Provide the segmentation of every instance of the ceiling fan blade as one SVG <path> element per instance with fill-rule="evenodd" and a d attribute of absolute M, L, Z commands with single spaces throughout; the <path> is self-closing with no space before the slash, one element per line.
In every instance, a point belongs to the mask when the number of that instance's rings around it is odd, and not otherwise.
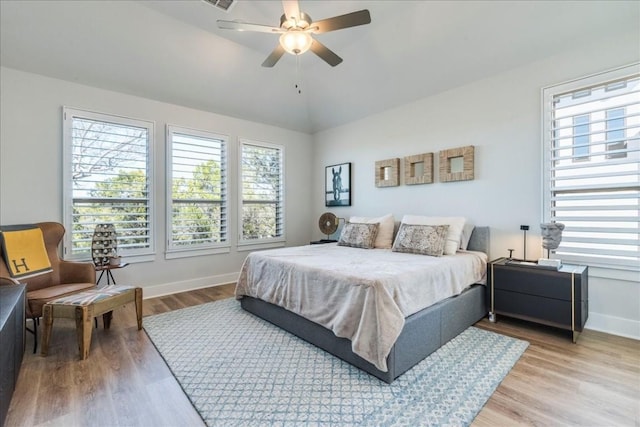
<path fill-rule="evenodd" d="M 313 21 L 312 27 L 318 27 L 313 33 L 324 33 L 341 29 L 362 25 L 369 24 L 371 21 L 370 13 L 367 9 L 362 10 L 314 22 Z"/>
<path fill-rule="evenodd" d="M 263 67 L 273 67 L 283 55 L 285 52 L 284 48 L 279 44 L 277 46 L 272 52 L 265 60 L 262 64 Z"/>
<path fill-rule="evenodd" d="M 314 52 L 318 56 L 330 65 L 334 67 L 342 62 L 342 58 L 329 49 L 324 45 L 318 41 L 314 39 L 311 45 L 310 50 Z"/>
<path fill-rule="evenodd" d="M 241 22 L 233 21 L 217 20 L 218 28 L 223 29 L 227 29 L 241 31 L 268 32 L 266 33 L 282 33 L 283 31 L 281 28 L 264 25 L 247 23 Z"/>
<path fill-rule="evenodd" d="M 297 20 L 300 18 L 300 12 L 298 0 L 282 0 L 283 5 L 284 13 L 287 19 L 294 18 Z"/>

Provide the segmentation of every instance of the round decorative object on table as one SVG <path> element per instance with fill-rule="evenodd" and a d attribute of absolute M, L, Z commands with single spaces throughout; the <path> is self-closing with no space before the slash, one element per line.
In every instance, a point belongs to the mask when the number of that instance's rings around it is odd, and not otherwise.
<path fill-rule="evenodd" d="M 331 234 L 335 233 L 338 227 L 339 219 L 336 215 L 330 212 L 325 212 L 320 216 L 319 221 L 319 228 L 322 233 L 327 235 L 327 239 Z"/>
<path fill-rule="evenodd" d="M 98 224 L 95 228 L 92 240 L 92 244 L 91 248 L 93 261 L 96 266 L 100 266 L 109 265 L 112 258 L 117 258 L 117 235 L 115 226 L 112 224 Z"/>

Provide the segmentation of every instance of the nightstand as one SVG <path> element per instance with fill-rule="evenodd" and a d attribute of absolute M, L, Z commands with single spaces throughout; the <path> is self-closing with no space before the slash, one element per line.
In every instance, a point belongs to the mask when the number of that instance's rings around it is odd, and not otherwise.
<path fill-rule="evenodd" d="M 315 241 L 311 241 L 310 244 L 313 245 L 318 244 L 335 243 L 337 242 L 337 240 L 327 239 L 322 239 Z"/>
<path fill-rule="evenodd" d="M 488 268 L 487 287 L 489 302 L 489 317 L 492 322 L 496 322 L 496 313 L 512 317 L 560 328 L 572 331 L 572 339 L 575 344 L 578 334 L 582 331 L 588 317 L 588 266 L 565 264 L 558 270 L 535 266 L 519 265 L 506 258 L 500 258 L 490 262 Z"/>

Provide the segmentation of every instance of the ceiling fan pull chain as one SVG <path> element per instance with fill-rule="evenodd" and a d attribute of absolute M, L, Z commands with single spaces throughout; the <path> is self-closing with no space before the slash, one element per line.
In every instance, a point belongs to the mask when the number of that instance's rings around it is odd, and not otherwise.
<path fill-rule="evenodd" d="M 300 74 L 301 74 L 300 69 L 299 55 L 295 55 L 296 61 L 296 77 L 295 90 L 296 88 L 298 94 L 301 95 L 302 93 L 302 88 Z"/>

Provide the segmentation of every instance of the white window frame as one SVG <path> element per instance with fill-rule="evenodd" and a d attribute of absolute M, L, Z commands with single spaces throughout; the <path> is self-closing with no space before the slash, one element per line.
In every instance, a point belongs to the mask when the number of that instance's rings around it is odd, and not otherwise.
<path fill-rule="evenodd" d="M 228 169 L 228 158 L 229 136 L 218 134 L 209 131 L 199 130 L 167 124 L 166 129 L 166 243 L 165 258 L 169 259 L 223 253 L 230 253 L 229 232 L 229 224 Z M 173 221 L 173 180 L 174 170 L 173 147 L 173 134 L 189 136 L 210 140 L 218 140 L 221 144 L 221 160 L 223 164 L 222 173 L 222 195 L 221 206 L 222 214 L 226 219 L 225 225 L 226 231 L 222 234 L 220 242 L 209 243 L 187 246 L 174 245 L 172 241 Z"/>
<path fill-rule="evenodd" d="M 239 251 L 285 246 L 286 238 L 286 226 L 285 205 L 286 201 L 285 194 L 285 176 L 286 164 L 285 147 L 281 145 L 247 139 L 239 138 L 238 143 L 238 222 L 238 230 L 237 234 Z M 279 201 L 281 212 L 281 235 L 273 238 L 249 239 L 243 238 L 243 175 L 243 169 L 242 165 L 243 157 L 243 147 L 247 145 L 280 150 L 280 201 Z"/>
<path fill-rule="evenodd" d="M 66 231 L 63 241 L 63 258 L 71 260 L 88 260 L 92 259 L 90 250 L 74 253 L 72 249 L 73 241 L 73 213 L 74 207 L 73 180 L 73 122 L 75 118 L 111 123 L 118 125 L 137 127 L 146 129 L 147 135 L 146 159 L 147 187 L 148 236 L 147 243 L 145 248 L 128 249 L 121 244 L 121 235 L 119 236 L 117 253 L 129 262 L 153 261 L 155 257 L 155 233 L 154 160 L 155 122 L 116 115 L 63 107 L 62 115 L 63 120 L 63 221 Z"/>
<path fill-rule="evenodd" d="M 584 89 L 585 94 L 589 88 L 600 86 L 607 83 L 640 75 L 640 63 L 627 66 L 560 84 L 543 88 L 542 93 L 542 119 L 543 151 L 542 155 L 543 163 L 543 210 L 542 214 L 543 222 L 552 222 L 556 221 L 553 196 L 555 193 L 552 187 L 553 177 L 552 163 L 553 125 L 553 114 L 554 110 L 553 101 L 555 97 Z M 588 265 L 602 271 L 607 271 L 611 273 L 603 273 L 600 277 L 618 277 L 612 270 L 625 270 L 635 272 L 640 271 L 640 264 L 635 260 L 614 257 L 610 258 L 603 258 L 596 253 L 589 254 L 589 250 L 571 250 L 568 246 L 563 249 L 563 243 L 567 240 L 575 242 L 589 243 L 584 237 L 582 238 L 563 238 L 563 242 L 551 257 L 561 259 L 566 262 Z M 632 247 L 635 240 L 637 250 L 629 255 L 637 258 L 640 254 L 640 234 L 636 234 L 635 238 L 630 240 Z M 602 238 L 592 243 L 605 243 L 614 245 L 618 243 L 615 238 Z M 637 157 L 640 153 L 638 149 L 629 148 L 628 155 Z M 584 231 L 594 233 L 598 231 L 605 232 L 607 230 L 587 227 Z M 637 140 L 639 133 L 630 138 L 636 145 L 640 144 Z M 574 163 L 576 168 L 585 167 L 579 162 Z M 638 224 L 636 230 L 640 229 L 640 218 L 635 220 Z M 640 187 L 640 183 L 633 187 L 636 192 Z M 600 156 L 608 156 L 606 149 Z M 627 210 L 638 209 L 632 205 Z M 557 222 L 563 222 L 560 217 Z M 571 230 L 565 229 L 565 234 Z M 596 156 L 593 152 L 589 156 Z M 621 205 L 618 209 L 624 209 Z M 624 245 L 628 245 L 628 239 Z"/>

